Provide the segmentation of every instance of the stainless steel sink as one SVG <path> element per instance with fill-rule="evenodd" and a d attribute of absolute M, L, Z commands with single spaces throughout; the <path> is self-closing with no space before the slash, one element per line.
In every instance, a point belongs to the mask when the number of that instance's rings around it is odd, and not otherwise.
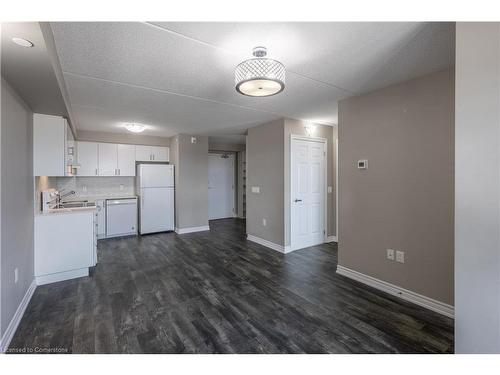
<path fill-rule="evenodd" d="M 56 209 L 73 208 L 96 207 L 94 202 L 89 202 L 85 200 L 83 201 L 75 201 L 63 202 L 56 207 L 55 206 Z"/>

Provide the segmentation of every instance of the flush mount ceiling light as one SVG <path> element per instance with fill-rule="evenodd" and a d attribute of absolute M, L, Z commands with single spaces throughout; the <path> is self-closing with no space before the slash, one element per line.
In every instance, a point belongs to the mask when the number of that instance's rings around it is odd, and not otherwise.
<path fill-rule="evenodd" d="M 140 124 L 136 124 L 132 123 L 130 124 L 126 124 L 125 127 L 128 131 L 135 133 L 139 133 L 143 132 L 146 128 L 146 126 Z"/>
<path fill-rule="evenodd" d="M 26 39 L 17 37 L 13 37 L 12 40 L 14 43 L 20 46 L 28 48 L 33 47 L 34 45 L 32 42 Z"/>
<path fill-rule="evenodd" d="M 237 66 L 235 70 L 235 79 L 236 91 L 244 95 L 256 97 L 263 97 L 277 94 L 284 90 L 285 84 L 285 68 L 283 64 L 278 61 L 272 59 L 266 58 L 267 50 L 265 47 L 254 47 L 253 52 L 254 58 L 244 61 Z"/>

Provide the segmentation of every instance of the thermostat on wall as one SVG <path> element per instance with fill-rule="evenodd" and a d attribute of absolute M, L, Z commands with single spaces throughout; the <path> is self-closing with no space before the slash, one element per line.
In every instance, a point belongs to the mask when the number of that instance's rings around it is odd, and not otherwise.
<path fill-rule="evenodd" d="M 357 165 L 358 169 L 368 169 L 368 160 L 358 160 Z"/>

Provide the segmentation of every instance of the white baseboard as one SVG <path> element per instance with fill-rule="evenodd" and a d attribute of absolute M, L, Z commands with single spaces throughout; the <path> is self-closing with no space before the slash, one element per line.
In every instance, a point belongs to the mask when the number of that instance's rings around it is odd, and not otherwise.
<path fill-rule="evenodd" d="M 454 307 L 444 303 L 398 286 L 375 278 L 351 269 L 338 265 L 336 272 L 340 275 L 347 277 L 385 292 L 389 294 L 394 295 L 408 301 L 451 318 L 454 318 Z"/>
<path fill-rule="evenodd" d="M 30 301 L 37 286 L 37 285 L 34 279 L 31 284 L 27 290 L 16 311 L 9 324 L 3 336 L 0 340 L 0 353 L 4 353 L 7 349 L 17 329 L 19 324 Z"/>
<path fill-rule="evenodd" d="M 290 247 L 291 246 L 286 246 L 280 245 L 264 239 L 248 234 L 247 235 L 247 239 L 251 241 L 259 244 L 279 252 L 284 254 L 288 253 L 292 251 Z"/>
<path fill-rule="evenodd" d="M 195 227 L 181 228 L 175 228 L 175 232 L 178 234 L 182 234 L 198 232 L 203 231 L 209 231 L 210 229 L 208 225 L 206 226 Z"/>
<path fill-rule="evenodd" d="M 327 236 L 325 243 L 336 242 L 337 242 L 337 236 Z"/>
<path fill-rule="evenodd" d="M 36 276 L 35 279 L 37 285 L 41 285 L 68 280 L 76 278 L 85 277 L 89 275 L 89 267 L 78 269 L 40 276 Z"/>

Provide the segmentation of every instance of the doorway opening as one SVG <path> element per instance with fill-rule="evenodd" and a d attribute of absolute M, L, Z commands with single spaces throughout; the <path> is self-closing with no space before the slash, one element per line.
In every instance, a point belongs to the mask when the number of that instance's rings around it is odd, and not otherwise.
<path fill-rule="evenodd" d="M 225 218 L 234 217 L 236 212 L 235 208 L 236 198 L 235 190 L 236 178 L 236 174 L 235 153 L 209 153 L 208 183 L 209 195 L 208 193 L 209 220 L 220 219 Z"/>

